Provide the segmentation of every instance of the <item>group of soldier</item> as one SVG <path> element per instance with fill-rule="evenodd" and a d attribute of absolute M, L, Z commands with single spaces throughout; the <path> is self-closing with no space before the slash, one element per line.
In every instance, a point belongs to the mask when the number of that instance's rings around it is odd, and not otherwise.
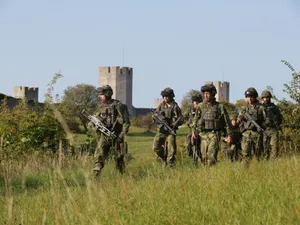
<path fill-rule="evenodd" d="M 176 132 L 180 126 L 186 123 L 189 128 L 189 132 L 186 138 L 185 147 L 189 156 L 193 158 L 195 165 L 199 160 L 203 165 L 212 166 L 217 162 L 219 151 L 221 154 L 222 158 L 234 161 L 239 160 L 249 162 L 254 155 L 258 160 L 265 159 L 274 158 L 278 156 L 279 148 L 279 132 L 282 121 L 282 116 L 279 109 L 271 100 L 272 96 L 270 92 L 266 90 L 261 93 L 262 104 L 258 99 L 259 95 L 254 87 L 248 88 L 245 92 L 245 97 L 247 100 L 247 104 L 245 108 L 237 108 L 230 116 L 224 105 L 216 100 L 215 96 L 218 92 L 213 84 L 207 84 L 201 87 L 201 94 L 191 95 L 192 107 L 183 113 L 174 99 L 175 95 L 173 89 L 166 88 L 160 92 L 163 99 L 153 114 L 153 121 L 157 123 L 157 132 L 153 141 L 153 150 L 156 155 L 156 159 L 168 166 L 173 166 L 176 160 L 176 153 L 177 149 L 176 138 Z M 124 156 L 127 151 L 126 144 L 124 140 L 130 126 L 130 122 L 127 107 L 118 100 L 112 99 L 113 91 L 109 84 L 97 89 L 100 100 L 99 108 L 95 115 L 102 121 L 106 128 L 114 132 L 114 137 L 104 135 L 99 132 L 99 139 L 97 149 L 95 153 L 94 169 L 93 169 L 95 176 L 99 176 L 101 170 L 108 156 L 110 149 L 114 148 L 116 151 L 116 168 L 123 174 L 125 167 Z M 93 127 L 93 123 L 89 124 Z"/>

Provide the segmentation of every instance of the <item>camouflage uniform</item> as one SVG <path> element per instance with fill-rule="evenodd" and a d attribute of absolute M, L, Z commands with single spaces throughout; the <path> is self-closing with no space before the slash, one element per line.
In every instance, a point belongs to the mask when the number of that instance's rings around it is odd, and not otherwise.
<path fill-rule="evenodd" d="M 99 174 L 103 167 L 111 149 L 115 150 L 116 169 L 122 173 L 123 173 L 125 168 L 124 157 L 125 153 L 124 144 L 124 137 L 127 133 L 130 125 L 129 120 L 124 112 L 124 105 L 120 101 L 110 98 L 113 93 L 111 87 L 106 85 L 98 89 L 98 93 L 104 95 L 108 98 L 108 102 L 101 102 L 95 115 L 102 121 L 109 130 L 114 131 L 114 134 L 118 137 L 109 137 L 97 131 L 98 136 L 98 140 L 96 152 L 95 151 L 94 169 L 96 176 Z"/>
<path fill-rule="evenodd" d="M 226 133 L 231 136 L 231 129 L 230 120 L 226 109 L 223 104 L 216 101 L 214 97 L 217 92 L 215 86 L 211 84 L 212 85 L 205 85 L 201 87 L 201 92 L 210 92 L 213 98 L 209 104 L 205 101 L 199 104 L 193 122 L 193 133 L 196 134 L 198 133 L 197 126 L 200 132 L 199 134 L 201 138 L 201 148 L 202 162 L 206 165 L 211 166 L 217 162 L 217 155 L 219 148 L 220 140 L 222 133 Z"/>
<path fill-rule="evenodd" d="M 253 124 L 248 121 L 246 121 L 241 110 L 239 113 L 238 121 L 242 134 L 241 146 L 243 159 L 247 161 L 252 158 L 253 154 L 259 160 L 263 153 L 263 134 L 257 130 L 257 128 Z M 260 127 L 264 128 L 264 124 L 266 117 L 265 108 L 257 100 L 252 109 L 249 103 L 248 103 L 245 109 L 253 119 Z M 257 98 L 258 94 L 255 88 L 248 88 L 245 93 L 245 97 L 253 97 Z"/>
<path fill-rule="evenodd" d="M 130 118 L 128 108 L 126 104 L 122 104 L 120 110 L 121 108 L 121 113 L 123 116 L 123 120 L 125 121 L 123 121 L 126 127 L 126 130 L 128 131 L 131 124 L 130 123 Z M 127 140 L 126 135 L 128 132 L 125 132 L 124 134 L 123 143 L 121 143 L 121 148 L 125 150 L 124 151 L 127 157 L 129 157 L 128 148 Z"/>
<path fill-rule="evenodd" d="M 175 157 L 177 148 L 176 141 L 176 136 L 172 134 L 165 130 L 162 126 L 158 124 L 158 130 L 154 138 L 153 143 L 153 149 L 157 156 L 157 157 L 161 159 L 168 164 L 173 164 L 176 158 Z M 169 104 L 164 101 L 157 107 L 156 112 L 163 117 L 165 121 L 172 129 L 177 130 L 178 126 L 182 125 L 183 121 L 183 117 L 181 113 L 181 110 L 177 103 L 173 99 L 175 96 L 173 90 L 170 88 L 166 88 L 160 93 L 164 97 L 170 97 L 171 101 Z"/>
<path fill-rule="evenodd" d="M 228 142 L 227 144 L 224 137 L 222 143 L 221 141 L 222 156 L 225 160 L 226 159 L 233 161 L 237 161 L 238 160 L 241 149 L 241 135 L 240 130 L 237 124 L 235 126 L 231 125 L 232 133 L 232 142 L 229 146 Z M 232 115 L 230 118 L 231 122 L 233 120 L 237 120 L 237 115 Z"/>
<path fill-rule="evenodd" d="M 266 129 L 265 130 L 263 138 L 263 142 L 265 155 L 266 159 L 273 158 L 277 157 L 279 152 L 279 134 L 280 126 L 282 122 L 282 115 L 279 109 L 274 103 L 270 102 L 266 103 L 263 103 L 264 108 L 265 106 L 266 112 L 266 116 L 267 116 L 265 124 Z M 272 96 L 270 92 L 266 90 L 261 93 L 261 98 L 272 98 Z"/>
<path fill-rule="evenodd" d="M 185 143 L 185 147 L 187 151 L 188 156 L 192 157 L 195 163 L 197 163 L 198 156 L 201 160 L 200 143 L 200 137 L 198 133 L 196 137 L 196 138 L 197 139 L 192 141 L 192 134 L 193 120 L 196 112 L 196 108 L 192 107 L 190 107 L 185 111 L 184 115 L 184 119 L 189 129 L 188 133 L 186 137 Z M 199 104 L 201 101 L 202 103 L 202 96 L 198 94 L 191 96 L 191 99 L 193 103 L 196 102 Z"/>

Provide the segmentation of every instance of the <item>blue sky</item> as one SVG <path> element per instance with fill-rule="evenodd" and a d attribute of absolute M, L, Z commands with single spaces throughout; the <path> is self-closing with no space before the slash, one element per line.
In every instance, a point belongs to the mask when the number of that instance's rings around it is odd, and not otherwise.
<path fill-rule="evenodd" d="M 176 101 L 180 103 L 183 95 L 191 89 L 199 89 L 205 81 L 225 80 L 231 82 L 230 93 L 230 101 L 234 102 L 238 99 L 244 98 L 243 93 L 248 87 L 253 86 L 261 93 L 268 85 L 273 87 L 276 95 L 281 98 L 288 96 L 282 91 L 284 83 L 288 83 L 292 77 L 289 69 L 279 62 L 282 58 L 288 61 L 300 71 L 300 0 L 214 0 L 207 1 L 197 0 L 159 0 L 146 1 L 138 0 L 88 0 L 84 1 L 74 0 L 53 0 L 49 1 L 35 0 L 0 0 L 0 93 L 13 95 L 13 86 L 31 86 L 40 88 L 39 100 L 43 101 L 43 96 L 54 73 L 60 70 L 63 76 L 55 87 L 57 93 L 61 96 L 66 87 L 82 83 L 98 85 L 98 66 L 129 66 L 134 68 L 133 103 L 135 107 L 152 107 L 154 98 L 158 98 L 162 89 L 169 86 L 175 90 Z"/>

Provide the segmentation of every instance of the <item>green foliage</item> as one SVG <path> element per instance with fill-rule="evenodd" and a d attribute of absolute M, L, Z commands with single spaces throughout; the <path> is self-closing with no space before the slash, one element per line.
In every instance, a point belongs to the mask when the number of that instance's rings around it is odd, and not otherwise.
<path fill-rule="evenodd" d="M 2 157 L 9 158 L 13 158 L 44 149 L 49 149 L 54 150 L 58 148 L 58 142 L 65 139 L 65 135 L 64 131 L 51 110 L 46 108 L 43 109 L 36 105 L 32 107 L 28 106 L 26 99 L 23 99 L 14 109 L 9 109 L 5 103 L 1 105 L 0 112 L 1 110 L 0 125 L 0 135 L 3 139 L 1 144 L 2 148 Z"/>
<path fill-rule="evenodd" d="M 216 166 L 209 168 L 202 167 L 198 168 L 194 167 L 191 160 L 181 153 L 181 145 L 184 141 L 186 130 L 180 129 L 178 133 L 179 150 L 177 154 L 177 165 L 172 168 L 165 167 L 160 163 L 155 161 L 155 156 L 151 149 L 154 134 L 145 135 L 144 129 L 131 127 L 128 138 L 129 150 L 133 158 L 126 166 L 126 173 L 122 176 L 117 173 L 113 161 L 107 162 L 99 181 L 91 178 L 92 163 L 88 156 L 84 156 L 76 160 L 67 158 L 64 161 L 70 164 L 64 168 L 57 167 L 57 159 L 46 160 L 39 158 L 26 159 L 26 161 L 2 163 L 0 171 L 10 171 L 17 167 L 18 171 L 22 171 L 19 176 L 11 174 L 0 180 L 0 204 L 4 210 L 0 210 L 0 224 L 144 224 L 298 224 L 300 204 L 299 179 L 299 156 L 282 158 L 267 162 L 263 161 L 259 162 L 253 161 L 247 166 L 242 163 L 219 162 Z"/>
<path fill-rule="evenodd" d="M 239 106 L 244 107 L 247 105 L 247 101 L 244 99 L 240 99 L 235 101 L 237 102 L 235 104 Z"/>
<path fill-rule="evenodd" d="M 220 101 L 220 103 L 222 103 L 225 107 L 229 115 L 233 114 L 235 109 L 235 105 L 229 102 L 225 101 Z"/>
<path fill-rule="evenodd" d="M 67 124 L 71 130 L 79 131 L 79 125 L 82 125 L 87 132 L 87 128 L 86 126 L 87 122 L 86 118 L 81 115 L 81 111 L 85 110 L 90 113 L 94 113 L 96 109 L 99 102 L 99 99 L 96 92 L 96 87 L 86 84 L 79 84 L 73 87 L 68 87 L 64 92 L 64 96 L 62 97 L 62 101 L 59 106 L 59 110 L 62 114 L 66 120 Z"/>
<path fill-rule="evenodd" d="M 272 100 L 277 104 L 283 116 L 283 119 L 281 135 L 282 139 L 281 142 L 284 147 L 284 151 L 291 153 L 299 152 L 300 140 L 300 74 L 296 72 L 296 71 L 291 64 L 284 60 L 280 60 L 293 72 L 292 76 L 292 80 L 288 84 L 284 84 L 284 89 L 283 91 L 287 93 L 291 99 L 296 102 L 287 101 L 286 99 L 279 100 L 276 96 L 271 86 L 267 86 L 267 90 L 271 91 L 272 96 Z"/>
<path fill-rule="evenodd" d="M 55 108 L 53 103 L 52 94 L 54 87 L 53 87 L 57 80 L 62 75 L 56 74 L 49 85 L 48 92 L 45 97 L 46 97 L 45 104 L 42 106 L 35 102 L 28 102 L 25 98 L 19 101 L 19 103 L 12 109 L 8 108 L 6 97 L 2 102 L 0 109 L 1 113 L 0 122 L 0 135 L 1 139 L 0 146 L 0 159 L 14 159 L 43 150 L 57 151 L 59 147 L 59 142 L 63 143 L 67 143 L 65 130 L 59 120 L 57 114 L 55 114 Z"/>
<path fill-rule="evenodd" d="M 135 117 L 130 120 L 131 126 L 137 127 L 140 128 L 144 128 L 146 132 L 148 132 L 152 131 L 156 129 L 156 125 L 153 120 L 152 115 L 152 113 L 149 113 L 146 115 Z"/>
<path fill-rule="evenodd" d="M 150 132 L 155 126 L 152 116 L 152 113 L 149 113 L 149 114 L 141 116 L 140 126 L 146 129 L 147 132 Z"/>
<path fill-rule="evenodd" d="M 294 68 L 286 61 L 285 60 L 281 60 L 281 62 L 285 64 L 293 73 L 292 74 L 292 80 L 288 83 L 290 84 L 284 84 L 285 89 L 283 91 L 287 93 L 290 97 L 290 98 L 298 103 L 300 102 L 300 73 L 296 72 Z"/>

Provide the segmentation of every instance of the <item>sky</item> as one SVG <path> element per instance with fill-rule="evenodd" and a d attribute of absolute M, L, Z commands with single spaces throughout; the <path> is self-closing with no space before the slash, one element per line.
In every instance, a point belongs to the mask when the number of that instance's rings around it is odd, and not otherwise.
<path fill-rule="evenodd" d="M 289 97 L 283 91 L 283 83 L 289 83 L 292 78 L 291 71 L 279 61 L 283 59 L 291 63 L 295 69 L 300 70 L 300 0 L 184 0 L 153 0 L 149 1 L 135 0 L 88 0 L 84 1 L 74 0 L 0 0 L 0 93 L 13 96 L 13 86 L 39 87 L 39 101 L 43 101 L 47 88 L 55 73 L 59 71 L 63 75 L 55 86 L 55 93 L 61 96 L 67 87 L 83 83 L 98 86 L 98 66 L 128 66 L 133 68 L 133 106 L 138 107 L 153 107 L 153 99 L 160 97 L 160 91 L 166 87 L 173 87 L 178 104 L 190 89 L 199 89 L 207 81 L 230 81 L 230 103 L 242 98 L 247 87 L 255 87 L 260 94 L 267 86 L 272 86 L 277 97 L 282 98 Z"/>

